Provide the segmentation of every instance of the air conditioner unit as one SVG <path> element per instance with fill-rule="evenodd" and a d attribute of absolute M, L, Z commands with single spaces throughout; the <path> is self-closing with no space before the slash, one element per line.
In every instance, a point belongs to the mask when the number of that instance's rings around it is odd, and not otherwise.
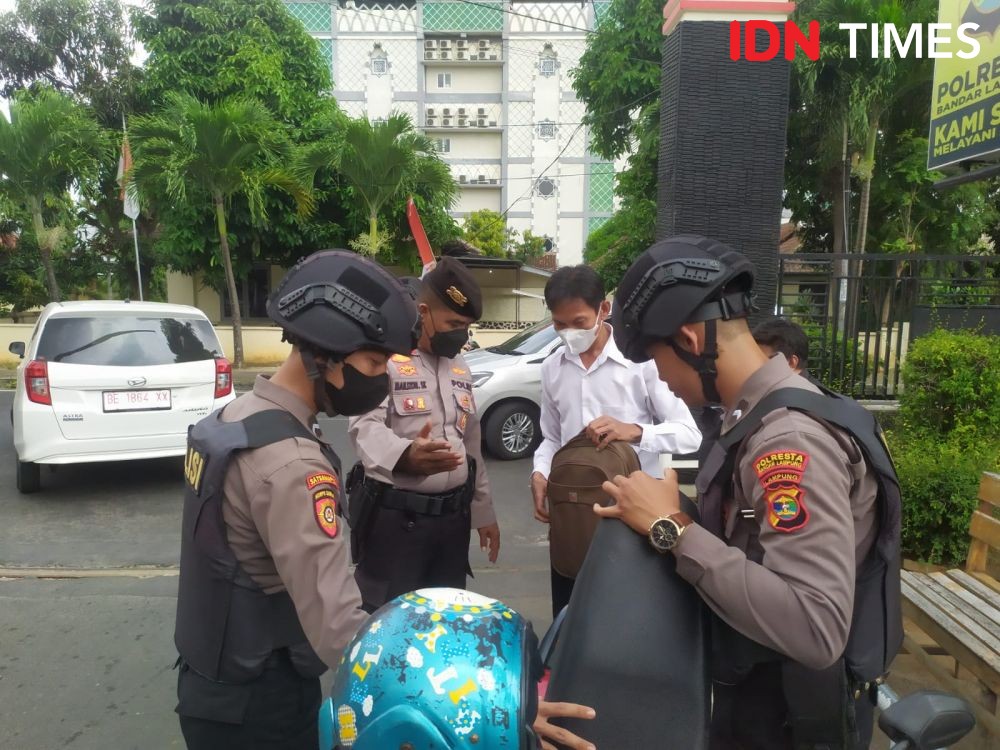
<path fill-rule="evenodd" d="M 495 120 L 490 120 L 489 123 L 489 127 L 497 127 L 497 121 Z"/>
<path fill-rule="evenodd" d="M 479 175 L 478 178 L 478 182 L 481 184 L 486 184 L 487 182 L 485 175 Z"/>
<path fill-rule="evenodd" d="M 437 52 L 433 50 L 426 50 L 425 53 L 425 60 L 437 60 Z"/>
<path fill-rule="evenodd" d="M 498 184 L 498 178 L 491 178 L 490 180 L 490 184 Z"/>
<path fill-rule="evenodd" d="M 450 59 L 450 53 L 448 50 L 442 49 L 439 54 L 440 54 L 440 59 L 442 60 L 446 60 Z"/>
<path fill-rule="evenodd" d="M 479 117 L 485 117 L 486 115 L 486 109 L 481 107 L 477 109 L 477 113 Z"/>
<path fill-rule="evenodd" d="M 496 61 L 498 60 L 498 56 L 495 54 L 491 54 L 488 58 L 492 61 Z"/>
<path fill-rule="evenodd" d="M 442 126 L 445 127 L 452 127 L 452 118 L 448 117 L 444 117 L 443 119 L 442 117 Z"/>
<path fill-rule="evenodd" d="M 458 108 L 457 112 L 460 117 L 465 116 L 467 112 L 466 108 L 462 107 Z"/>
<path fill-rule="evenodd" d="M 467 175 L 463 174 L 462 174 L 460 175 L 459 176 L 459 180 L 458 180 L 460 184 L 466 184 L 468 181 Z"/>
<path fill-rule="evenodd" d="M 445 49 L 451 49 L 451 44 L 450 40 L 444 39 L 445 40 L 440 40 L 439 44 L 439 48 L 444 50 Z"/>
<path fill-rule="evenodd" d="M 479 49 L 484 50 L 489 49 L 490 45 L 490 40 L 481 39 L 478 43 Z"/>
<path fill-rule="evenodd" d="M 442 111 L 443 116 L 447 117 L 451 116 L 452 112 L 450 108 L 444 108 Z"/>
<path fill-rule="evenodd" d="M 425 50 L 430 50 L 437 49 L 437 40 L 426 40 L 424 44 Z"/>
<path fill-rule="evenodd" d="M 468 59 L 467 52 L 464 50 L 460 50 L 456 52 L 456 59 L 460 60 L 464 60 Z"/>
<path fill-rule="evenodd" d="M 477 122 L 477 126 L 482 128 L 487 126 L 487 120 L 484 118 L 480 118 L 475 122 Z"/>
<path fill-rule="evenodd" d="M 426 115 L 429 119 L 430 118 L 434 117 L 436 113 L 434 108 L 427 108 L 426 111 Z"/>
<path fill-rule="evenodd" d="M 456 47 L 459 49 L 466 49 L 468 45 L 466 40 L 462 39 L 461 39 L 456 42 Z"/>
<path fill-rule="evenodd" d="M 426 123 L 425 127 L 431 128 L 436 126 L 436 118 L 434 117 L 428 116 L 425 121 Z"/>
<path fill-rule="evenodd" d="M 458 120 L 458 127 L 466 127 L 469 125 L 469 121 L 467 118 L 463 117 L 459 117 Z"/>

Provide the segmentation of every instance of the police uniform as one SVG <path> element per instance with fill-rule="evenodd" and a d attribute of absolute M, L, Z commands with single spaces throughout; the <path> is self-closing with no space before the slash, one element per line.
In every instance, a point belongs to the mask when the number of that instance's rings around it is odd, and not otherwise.
<path fill-rule="evenodd" d="M 292 604 L 281 626 L 268 621 L 268 629 L 292 628 L 292 638 L 234 631 L 234 627 L 257 628 L 254 622 L 228 624 L 216 660 L 200 655 L 213 636 L 208 631 L 203 595 L 192 588 L 204 585 L 193 576 L 198 570 L 191 536 L 185 535 L 176 640 L 181 656 L 177 710 L 188 747 L 308 747 L 315 743 L 315 719 L 321 697 L 318 676 L 329 665 L 336 665 L 344 648 L 365 618 L 359 592 L 349 570 L 349 550 L 339 513 L 340 477 L 330 459 L 332 452 L 320 442 L 314 412 L 301 398 L 260 376 L 251 393 L 241 396 L 223 411 L 220 421 L 230 424 L 267 411 L 289 413 L 301 427 L 303 434 L 233 454 L 225 470 L 221 506 L 225 538 L 235 559 L 232 574 L 240 593 L 249 590 L 273 612 Z M 189 455 L 189 480 L 196 480 L 198 471 Z M 241 725 L 242 734 L 234 735 L 232 725 Z M 205 591 L 206 599 L 220 598 Z M 301 629 L 294 633 L 296 617 Z"/>
<path fill-rule="evenodd" d="M 363 499 L 371 513 L 364 529 L 355 530 L 363 536 L 356 574 L 366 610 L 372 611 L 395 596 L 424 587 L 466 587 L 470 531 L 496 523 L 481 447 L 481 428 L 474 398 L 470 370 L 460 353 L 452 359 L 415 349 L 410 355 L 396 355 L 389 360 L 390 396 L 378 409 L 349 421 L 349 433 L 365 473 Z M 450 309 L 477 320 L 481 313 L 481 293 L 471 276 L 456 260 L 445 258 L 425 279 Z M 430 440 L 448 440 L 452 450 L 465 458 L 455 470 L 426 476 L 394 471 L 398 461 L 429 420 L 432 425 Z"/>

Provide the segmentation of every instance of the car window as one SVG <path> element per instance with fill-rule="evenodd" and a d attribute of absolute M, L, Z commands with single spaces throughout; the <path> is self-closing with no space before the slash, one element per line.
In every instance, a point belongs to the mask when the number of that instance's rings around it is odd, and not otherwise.
<path fill-rule="evenodd" d="M 122 366 L 150 366 L 208 360 L 223 355 L 214 331 L 208 320 L 192 317 L 172 317 L 117 315 L 113 316 L 62 316 L 50 318 L 42 330 L 36 357 L 53 362 L 89 365 Z"/>
<path fill-rule="evenodd" d="M 522 331 L 499 345 L 490 347 L 489 351 L 503 354 L 522 355 L 533 354 L 543 350 L 557 338 L 557 334 L 549 320 L 543 320 Z"/>

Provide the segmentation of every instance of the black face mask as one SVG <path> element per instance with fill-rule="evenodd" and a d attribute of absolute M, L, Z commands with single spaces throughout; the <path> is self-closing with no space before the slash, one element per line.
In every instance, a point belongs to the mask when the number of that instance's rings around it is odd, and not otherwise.
<path fill-rule="evenodd" d="M 336 413 L 345 416 L 361 415 L 372 411 L 380 405 L 388 395 L 390 386 L 389 377 L 386 373 L 376 376 L 366 376 L 351 365 L 345 362 L 343 366 L 344 387 L 338 389 L 325 381 L 325 390 L 331 406 Z"/>
<path fill-rule="evenodd" d="M 468 339 L 468 329 L 463 328 L 447 332 L 436 332 L 430 339 L 430 345 L 432 353 L 440 357 L 449 358 L 454 358 L 461 352 Z"/>

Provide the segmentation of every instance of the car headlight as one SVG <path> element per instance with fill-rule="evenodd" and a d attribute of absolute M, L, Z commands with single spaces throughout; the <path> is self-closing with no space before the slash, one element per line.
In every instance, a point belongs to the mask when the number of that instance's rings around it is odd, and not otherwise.
<path fill-rule="evenodd" d="M 472 384 L 474 388 L 479 387 L 484 384 L 493 376 L 493 372 L 471 372 Z"/>

